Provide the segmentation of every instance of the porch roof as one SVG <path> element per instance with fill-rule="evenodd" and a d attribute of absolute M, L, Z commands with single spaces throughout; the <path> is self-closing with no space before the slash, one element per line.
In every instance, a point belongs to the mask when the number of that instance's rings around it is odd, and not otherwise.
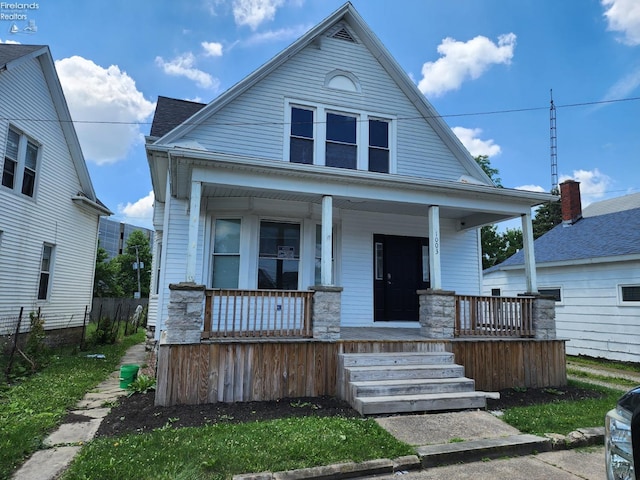
<path fill-rule="evenodd" d="M 183 199 L 190 199 L 191 181 L 202 182 L 202 198 L 253 198 L 283 200 L 319 204 L 324 195 L 332 195 L 334 207 L 339 209 L 424 216 L 428 206 L 439 205 L 441 218 L 457 219 L 462 230 L 511 219 L 530 212 L 531 207 L 556 199 L 554 195 L 455 181 L 443 180 L 292 163 L 217 153 L 180 147 L 168 147 L 157 145 L 147 145 L 154 186 L 165 185 L 167 172 L 171 175 L 171 195 Z M 155 188 L 158 201 L 164 202 L 164 188 Z"/>

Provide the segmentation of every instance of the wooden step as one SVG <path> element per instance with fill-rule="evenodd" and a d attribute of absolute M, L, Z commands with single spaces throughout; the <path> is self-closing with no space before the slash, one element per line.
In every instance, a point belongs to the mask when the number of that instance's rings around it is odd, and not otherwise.
<path fill-rule="evenodd" d="M 388 353 L 382 354 L 378 353 L 340 354 L 342 365 L 345 367 L 370 366 L 410 365 L 431 364 L 449 364 L 453 363 L 454 357 L 453 353 L 447 352 L 399 352 L 395 353 Z"/>
<path fill-rule="evenodd" d="M 430 365 L 423 364 L 417 365 L 382 366 L 352 367 L 344 368 L 346 382 L 388 380 L 430 379 L 439 378 L 455 378 L 464 376 L 464 367 L 456 364 L 444 364 Z"/>
<path fill-rule="evenodd" d="M 474 380 L 464 377 L 456 378 L 418 379 L 400 380 L 387 380 L 371 381 L 351 382 L 351 398 L 373 396 L 407 395 L 441 393 L 469 392 L 475 390 L 475 384 Z"/>
<path fill-rule="evenodd" d="M 354 408 L 362 415 L 434 411 L 462 410 L 467 409 L 486 408 L 486 398 L 483 392 L 459 392 L 453 393 L 419 394 L 413 395 L 366 397 L 356 397 L 353 403 Z"/>

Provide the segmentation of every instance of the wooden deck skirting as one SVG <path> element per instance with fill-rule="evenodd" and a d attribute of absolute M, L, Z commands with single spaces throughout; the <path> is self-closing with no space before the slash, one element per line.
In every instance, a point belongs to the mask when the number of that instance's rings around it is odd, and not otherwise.
<path fill-rule="evenodd" d="M 480 336 L 487 337 L 514 337 L 525 338 L 534 336 L 533 325 L 533 307 L 534 297 L 505 297 L 456 295 L 456 311 L 454 333 L 456 337 Z"/>
<path fill-rule="evenodd" d="M 202 334 L 202 339 L 217 337 L 275 337 L 284 338 L 289 337 L 308 338 L 312 336 L 311 327 L 311 300 L 314 292 L 307 291 L 218 289 L 207 289 L 205 293 L 205 307 L 204 326 Z"/>
<path fill-rule="evenodd" d="M 505 339 L 473 339 L 446 341 L 426 340 L 422 341 L 342 340 L 331 342 L 297 339 L 282 340 L 266 339 L 219 340 L 188 345 L 160 345 L 158 356 L 158 384 L 156 390 L 156 405 L 164 405 L 269 400 L 307 396 L 336 395 L 338 354 L 362 352 L 452 351 L 455 355 L 455 361 L 465 367 L 465 376 L 475 379 L 477 390 L 495 391 L 511 387 L 535 387 L 566 385 L 565 340 Z"/>

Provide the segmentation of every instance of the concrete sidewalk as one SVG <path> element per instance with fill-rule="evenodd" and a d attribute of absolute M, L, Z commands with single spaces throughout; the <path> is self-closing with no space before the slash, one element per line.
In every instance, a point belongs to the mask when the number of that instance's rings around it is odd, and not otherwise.
<path fill-rule="evenodd" d="M 119 378 L 120 374 L 119 368 L 107 379 L 86 395 L 77 405 L 77 409 L 72 411 L 74 423 L 64 423 L 46 438 L 43 443 L 45 448 L 34 453 L 13 476 L 13 480 L 54 480 L 65 470 L 73 459 L 80 452 L 81 445 L 93 439 L 103 418 L 108 414 L 110 409 L 106 407 L 128 392 L 119 387 Z M 120 365 L 128 364 L 143 365 L 147 357 L 144 342 L 129 348 L 121 360 Z"/>

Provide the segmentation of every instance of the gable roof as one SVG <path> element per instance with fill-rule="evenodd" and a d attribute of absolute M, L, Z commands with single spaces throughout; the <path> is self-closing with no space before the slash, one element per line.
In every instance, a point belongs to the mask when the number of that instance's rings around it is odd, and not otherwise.
<path fill-rule="evenodd" d="M 293 56 L 315 42 L 321 36 L 341 22 L 346 22 L 399 87 L 431 127 L 466 169 L 477 177 L 484 180 L 488 186 L 494 184 L 477 163 L 437 112 L 364 21 L 349 1 L 324 20 L 314 27 L 288 47 L 252 73 L 223 93 L 203 108 L 198 111 L 185 122 L 172 129 L 153 143 L 159 145 L 172 143 L 192 130 L 286 62 Z"/>
<path fill-rule="evenodd" d="M 207 104 L 159 96 L 157 102 L 150 132 L 150 137 L 162 137 L 174 128 L 181 124 L 203 108 Z"/>
<path fill-rule="evenodd" d="M 10 70 L 17 67 L 22 63 L 31 59 L 37 58 L 50 92 L 51 98 L 58 117 L 60 121 L 60 125 L 71 155 L 82 189 L 72 200 L 89 206 L 103 215 L 111 215 L 112 213 L 96 196 L 73 123 L 48 45 L 0 44 L 0 76 L 3 71 Z"/>
<path fill-rule="evenodd" d="M 561 264 L 580 263 L 608 259 L 614 257 L 640 254 L 640 208 L 636 208 L 602 215 L 584 218 L 572 225 L 566 225 L 560 224 L 534 241 L 534 248 L 536 264 Z M 500 264 L 485 270 L 484 274 L 511 268 L 524 268 L 524 252 L 521 250 Z"/>

